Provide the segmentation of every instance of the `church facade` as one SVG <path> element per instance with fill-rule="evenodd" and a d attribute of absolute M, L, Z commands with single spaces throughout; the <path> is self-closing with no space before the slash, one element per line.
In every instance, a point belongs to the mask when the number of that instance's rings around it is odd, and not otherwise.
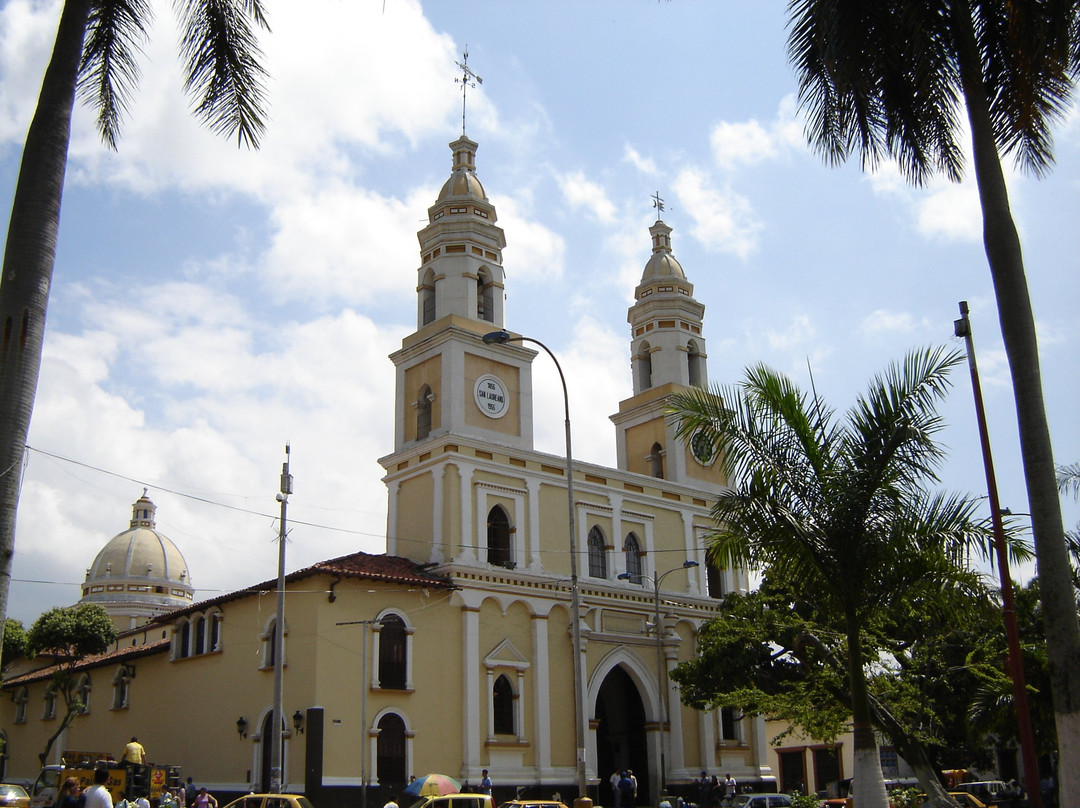
<path fill-rule="evenodd" d="M 464 136 L 451 144 L 453 166 L 419 235 L 416 328 L 391 357 L 396 369 L 394 447 L 380 462 L 388 490 L 387 553 L 331 559 L 287 576 L 284 647 L 274 647 L 274 581 L 180 608 L 122 636 L 115 650 L 83 666 L 88 705 L 58 745 L 67 749 L 108 749 L 137 734 L 154 761 L 184 765 L 185 772 L 220 795 L 267 787 L 270 761 L 272 672 L 278 653 L 284 662 L 283 774 L 286 790 L 303 790 L 319 805 L 354 803 L 361 783 L 395 792 L 411 776 L 440 771 L 476 785 L 488 768 L 500 797 L 577 797 L 578 761 L 582 759 L 590 798 L 611 806 L 610 777 L 616 769 L 633 769 L 639 783 L 639 804 L 656 804 L 662 789 L 692 795 L 691 781 L 704 769 L 749 784 L 772 780 L 764 723 L 726 710 L 700 712 L 683 707 L 666 673 L 695 654 L 696 635 L 724 593 L 748 587 L 745 571 L 710 568 L 703 550 L 712 496 L 725 484 L 714 458 L 676 440 L 664 410 L 671 393 L 708 382 L 703 309 L 671 248 L 671 229 L 660 219 L 650 229 L 652 247 L 629 313 L 633 389 L 613 416 L 617 468 L 574 462 L 569 480 L 567 458 L 538 452 L 533 445 L 533 361 L 552 361 L 529 346 L 535 340 L 508 330 L 505 314 L 504 234 L 475 170 L 477 144 Z M 0 720 L 7 743 L 7 779 L 30 776 L 56 714 L 49 715 L 49 671 L 24 670 L 3 684 L 13 703 Z M 584 727 L 574 726 L 574 680 L 581 681 Z M 572 624 L 575 588 L 579 604 L 577 632 Z"/>

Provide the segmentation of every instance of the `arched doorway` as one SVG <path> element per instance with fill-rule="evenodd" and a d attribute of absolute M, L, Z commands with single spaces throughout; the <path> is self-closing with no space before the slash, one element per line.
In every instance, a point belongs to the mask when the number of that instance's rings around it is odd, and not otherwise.
<path fill-rule="evenodd" d="M 273 738 L 272 728 L 273 724 L 273 711 L 269 711 L 263 719 L 261 731 L 260 780 L 257 791 L 264 793 L 270 792 L 272 787 L 271 777 Z M 282 788 L 286 780 L 286 770 L 285 753 L 286 749 L 285 736 L 285 724 L 283 715 L 281 741 L 282 751 L 281 755 L 282 777 Z"/>
<path fill-rule="evenodd" d="M 597 695 L 596 706 L 597 729 L 596 736 L 598 775 L 601 779 L 600 804 L 615 805 L 609 779 L 616 770 L 632 770 L 638 782 L 638 805 L 649 805 L 651 791 L 649 777 L 650 769 L 645 728 L 646 720 L 644 706 L 636 685 L 627 672 L 620 666 L 616 666 L 606 676 Z"/>

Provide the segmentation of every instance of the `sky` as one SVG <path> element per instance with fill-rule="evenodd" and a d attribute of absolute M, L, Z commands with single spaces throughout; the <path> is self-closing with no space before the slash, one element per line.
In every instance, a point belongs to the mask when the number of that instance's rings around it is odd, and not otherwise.
<path fill-rule="evenodd" d="M 654 193 L 663 198 L 674 252 L 704 303 L 709 382 L 734 384 L 748 365 L 764 363 L 815 389 L 842 414 L 879 372 L 914 348 L 964 346 L 952 333 L 961 299 L 969 303 L 1002 505 L 1027 512 L 1014 407 L 972 180 L 911 188 L 889 163 L 864 172 L 858 161 L 832 168 L 808 147 L 786 55 L 785 3 L 732 0 L 579 0 L 436 2 L 405 0 L 315 0 L 267 3 L 273 32 L 263 38 L 271 114 L 261 150 L 247 151 L 200 128 L 182 91 L 171 3 L 152 1 L 157 16 L 144 49 L 141 81 L 115 153 L 101 145 L 86 107 L 76 109 L 41 373 L 20 502 L 9 615 L 29 624 L 45 609 L 77 602 L 86 570 L 106 541 L 127 528 L 132 505 L 146 486 L 157 507 L 157 525 L 184 553 L 199 600 L 275 577 L 278 479 L 288 442 L 294 479 L 285 563 L 289 571 L 354 551 L 384 552 L 387 496 L 378 459 L 393 451 L 394 369 L 388 356 L 416 326 L 417 233 L 451 168 L 450 143 L 462 133 L 462 57 L 483 82 L 467 88 L 465 130 L 478 143 L 477 170 L 505 232 L 506 328 L 542 341 L 559 357 L 569 384 L 575 458 L 614 467 L 616 433 L 608 418 L 631 393 L 627 311 L 649 255 Z M 1046 406 L 1058 464 L 1080 462 L 1078 343 L 1080 336 L 1080 117 L 1075 106 L 1054 130 L 1057 166 L 1038 181 L 1009 166 L 1009 193 L 1021 236 L 1039 336 Z M 59 18 L 58 0 L 9 0 L 0 7 L 0 196 L 6 221 L 25 135 Z M 942 489 L 986 495 L 970 381 L 962 365 L 944 405 Z M 562 390 L 550 361 L 535 361 L 537 450 L 563 455 Z M 1080 522 L 1080 505 L 1066 500 L 1066 527 Z"/>

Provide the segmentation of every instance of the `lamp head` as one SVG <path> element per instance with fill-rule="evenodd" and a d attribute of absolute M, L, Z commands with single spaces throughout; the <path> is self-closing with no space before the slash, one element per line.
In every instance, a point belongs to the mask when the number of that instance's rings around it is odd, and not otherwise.
<path fill-rule="evenodd" d="M 697 567 L 699 566 L 699 562 L 692 560 L 685 560 L 682 566 L 687 569 Z"/>
<path fill-rule="evenodd" d="M 620 580 L 629 580 L 633 577 L 631 573 L 628 572 L 618 573 L 617 578 Z"/>
<path fill-rule="evenodd" d="M 511 334 L 504 329 L 498 331 L 490 332 L 482 336 L 482 339 L 485 344 L 505 344 L 511 340 Z"/>

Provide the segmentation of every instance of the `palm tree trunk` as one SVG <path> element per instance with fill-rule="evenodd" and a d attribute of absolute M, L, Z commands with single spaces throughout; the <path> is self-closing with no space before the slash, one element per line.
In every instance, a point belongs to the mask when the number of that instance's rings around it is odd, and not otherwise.
<path fill-rule="evenodd" d="M 854 804 L 862 808 L 889 808 L 876 738 L 873 728 L 871 707 L 864 669 L 864 658 L 858 621 L 853 611 L 849 611 L 846 620 L 848 655 L 847 662 L 853 724 L 853 789 Z"/>
<path fill-rule="evenodd" d="M 1017 413 L 1021 450 L 1032 521 L 1058 741 L 1060 794 L 1080 795 L 1080 622 L 1077 617 L 1051 445 L 1042 392 L 1038 345 L 1019 239 L 1009 204 L 1006 185 L 992 125 L 969 12 L 957 8 L 958 48 L 962 86 L 972 134 L 975 172 L 984 222 L 984 244 L 994 285 L 1004 345 L 1008 356 Z M 1029 793 L 1038 791 L 1038 783 L 1025 783 Z"/>
<path fill-rule="evenodd" d="M 36 110 L 27 135 L 10 218 L 0 283 L 0 625 L 6 616 L 21 477 L 21 465 L 32 413 L 41 359 L 47 302 L 55 258 L 61 204 L 75 91 L 91 0 L 65 0 L 51 59 L 43 81 Z"/>

